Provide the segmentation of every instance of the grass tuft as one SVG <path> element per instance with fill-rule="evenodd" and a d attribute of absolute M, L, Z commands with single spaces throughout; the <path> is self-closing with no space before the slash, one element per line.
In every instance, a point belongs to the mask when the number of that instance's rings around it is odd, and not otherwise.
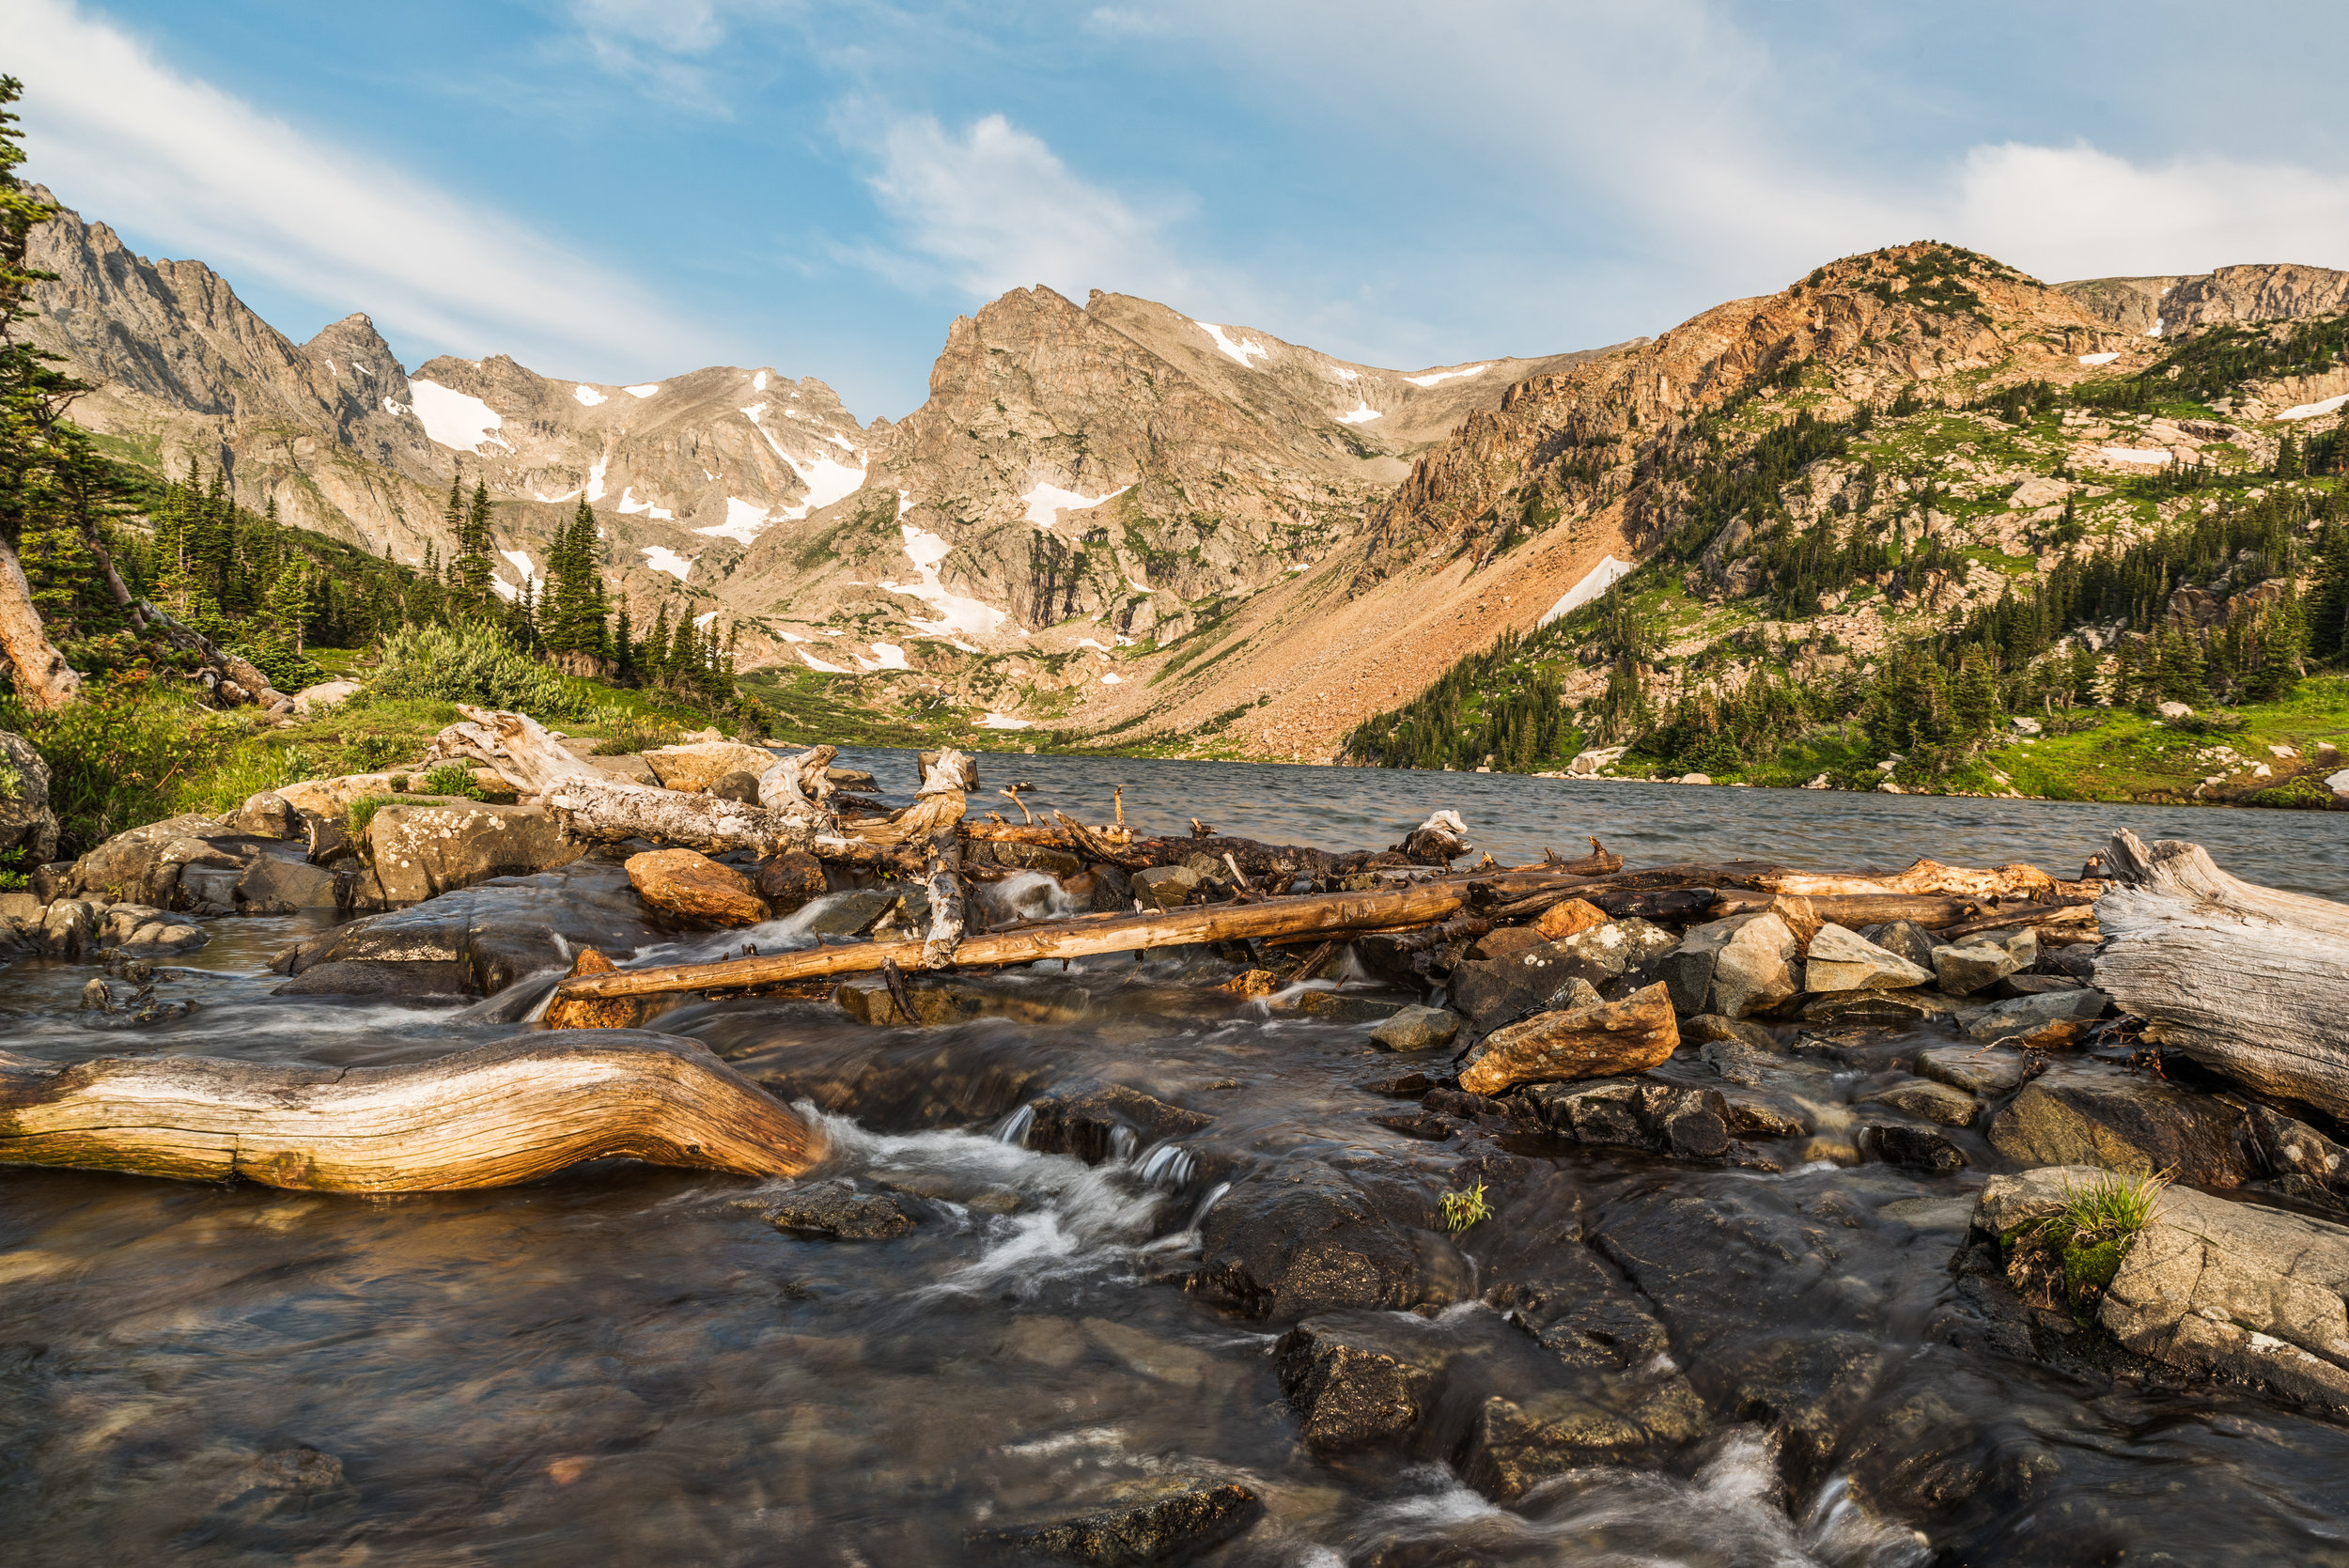
<path fill-rule="evenodd" d="M 1441 1199 L 1442 1216 L 1448 1230 L 1457 1234 L 1492 1217 L 1492 1210 L 1486 1199 L 1486 1184 L 1480 1179 L 1472 1188 L 1463 1191 L 1447 1192 Z"/>

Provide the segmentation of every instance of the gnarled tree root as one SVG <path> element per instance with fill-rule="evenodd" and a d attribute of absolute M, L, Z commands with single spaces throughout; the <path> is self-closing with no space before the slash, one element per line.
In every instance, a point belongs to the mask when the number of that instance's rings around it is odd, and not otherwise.
<path fill-rule="evenodd" d="M 532 1180 L 584 1160 L 614 1157 L 765 1176 L 800 1174 L 822 1157 L 822 1135 L 694 1041 L 634 1029 L 528 1034 L 419 1063 L 350 1069 L 258 1063 L 192 1056 L 109 1058 L 64 1065 L 0 1052 L 0 1163 L 77 1168 L 198 1180 L 240 1177 L 285 1188 L 364 1193 L 495 1188 Z"/>

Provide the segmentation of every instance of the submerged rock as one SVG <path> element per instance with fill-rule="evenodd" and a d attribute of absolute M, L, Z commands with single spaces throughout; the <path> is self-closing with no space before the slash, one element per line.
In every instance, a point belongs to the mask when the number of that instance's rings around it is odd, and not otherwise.
<path fill-rule="evenodd" d="M 1930 1173 L 1945 1173 L 1964 1169 L 1970 1163 L 1965 1153 L 1937 1129 L 1895 1124 L 1875 1124 L 1863 1128 L 1862 1144 L 1885 1163 Z"/>
<path fill-rule="evenodd" d="M 1449 1009 L 1407 1005 L 1374 1028 L 1369 1035 L 1373 1043 L 1387 1050 L 1406 1052 L 1448 1047 L 1455 1037 L 1462 1019 Z"/>
<path fill-rule="evenodd" d="M 1884 1103 L 1903 1111 L 1943 1126 L 1969 1126 L 1981 1111 L 1980 1102 L 1971 1094 L 1944 1083 L 1920 1079 L 1896 1084 L 1861 1096 L 1858 1104 Z"/>
<path fill-rule="evenodd" d="M 1244 1532 L 1262 1514 L 1262 1502 L 1251 1488 L 1233 1481 L 1176 1480 L 1149 1483 L 1150 1495 L 1086 1514 L 1041 1524 L 992 1528 L 972 1532 L 971 1545 L 992 1555 L 1039 1558 L 1102 1568 L 1128 1568 L 1179 1561 Z"/>
<path fill-rule="evenodd" d="M 1632 1079 L 1608 1079 L 1579 1083 L 1544 1083 L 1520 1091 L 1513 1097 L 1521 1116 L 1554 1135 L 1579 1143 L 1636 1148 L 1678 1157 L 1712 1162 L 1727 1157 L 1732 1148 L 1729 1104 L 1721 1092 Z"/>
<path fill-rule="evenodd" d="M 1024 1140 L 1027 1147 L 1037 1152 L 1069 1154 L 1096 1165 L 1112 1157 L 1122 1157 L 1152 1144 L 1193 1137 L 1213 1124 L 1214 1118 L 1173 1105 L 1126 1085 L 1110 1084 L 1077 1092 L 1055 1092 L 1032 1102 L 1033 1118 Z"/>
<path fill-rule="evenodd" d="M 841 1240 L 886 1239 L 906 1233 L 918 1224 L 918 1218 L 894 1195 L 859 1193 L 848 1180 L 833 1180 L 797 1188 L 778 1203 L 755 1204 L 764 1219 L 779 1229 L 823 1235 Z"/>
<path fill-rule="evenodd" d="M 1349 1171 L 1316 1165 L 1254 1173 L 1237 1182 L 1203 1222 L 1201 1261 L 1185 1284 L 1194 1294 L 1256 1316 L 1293 1318 L 1343 1307 L 1405 1308 L 1449 1305 L 1471 1293 L 1474 1269 L 1436 1229 L 1435 1205 L 1415 1182 L 1362 1169 Z"/>
<path fill-rule="evenodd" d="M 1397 1322 L 1392 1314 L 1351 1312 L 1305 1319 L 1283 1337 L 1274 1349 L 1282 1389 L 1301 1419 L 1300 1440 L 1318 1452 L 1336 1452 L 1395 1442 L 1409 1436 L 1424 1417 L 1437 1378 L 1450 1356 L 1448 1342 L 1424 1327 Z"/>

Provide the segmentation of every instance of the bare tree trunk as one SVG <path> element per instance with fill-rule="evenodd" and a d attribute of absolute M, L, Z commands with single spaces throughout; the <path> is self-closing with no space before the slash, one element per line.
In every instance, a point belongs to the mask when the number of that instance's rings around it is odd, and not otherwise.
<path fill-rule="evenodd" d="M 13 671 L 17 691 L 28 706 L 48 711 L 70 705 L 82 695 L 83 680 L 50 640 L 32 598 L 30 587 L 16 551 L 5 538 L 0 538 L 0 651 L 4 651 Z"/>
<path fill-rule="evenodd" d="M 962 878 L 960 839 L 951 828 L 932 835 L 927 846 L 926 884 L 931 910 L 931 924 L 921 959 L 924 969 L 938 970 L 952 968 L 966 930 L 966 897 Z"/>
<path fill-rule="evenodd" d="M 199 1180 L 240 1177 L 280 1188 L 352 1192 L 426 1191 L 494 1187 L 532 1180 L 583 1160 L 616 1157 L 765 1176 L 800 1174 L 822 1157 L 822 1135 L 693 1041 L 648 1032 L 614 1030 L 528 1035 L 415 1064 L 351 1069 L 280 1065 L 182 1056 L 109 1058 L 66 1065 L 0 1052 L 0 1164 L 58 1166 Z"/>

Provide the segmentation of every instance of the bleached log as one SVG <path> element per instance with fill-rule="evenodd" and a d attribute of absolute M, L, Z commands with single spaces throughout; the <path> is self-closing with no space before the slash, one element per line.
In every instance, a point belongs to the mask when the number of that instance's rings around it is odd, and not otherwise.
<path fill-rule="evenodd" d="M 760 776 L 758 793 L 760 806 L 794 816 L 830 813 L 829 799 L 833 789 L 827 773 L 838 754 L 838 748 L 823 744 L 790 757 L 780 758 Z"/>
<path fill-rule="evenodd" d="M 764 857 L 791 849 L 810 849 L 818 833 L 832 831 L 831 814 L 812 805 L 801 810 L 775 810 L 700 794 L 683 793 L 614 778 L 566 751 L 534 718 L 459 705 L 467 721 L 443 730 L 426 757 L 426 767 L 443 761 L 473 762 L 492 768 L 520 793 L 540 797 L 574 838 L 614 843 L 638 837 L 713 854 L 748 848 Z"/>
<path fill-rule="evenodd" d="M 2114 833 L 2104 858 L 2117 883 L 2094 906 L 2106 940 L 2095 960 L 2095 982 L 2125 1010 L 2148 1019 L 2147 1036 L 2259 1093 L 2312 1106 L 2337 1118 L 2349 1118 L 2349 906 L 2242 881 L 2221 870 L 2201 846 L 2162 840 L 2149 847 L 2124 829 Z"/>
<path fill-rule="evenodd" d="M 822 1135 L 692 1040 L 631 1029 L 530 1034 L 420 1063 L 345 1069 L 173 1056 L 105 1059 L 65 1064 L 0 1053 L 0 1163 L 101 1170 L 195 1180 L 246 1179 L 290 1189 L 360 1192 L 422 1191 L 499 1187 L 535 1179 L 583 1160 L 615 1157 L 764 1176 L 800 1174 L 822 1157 Z"/>
<path fill-rule="evenodd" d="M 934 834 L 928 842 L 925 879 L 932 919 L 924 943 L 921 963 L 925 970 L 951 969 L 966 931 L 966 894 L 961 874 L 960 839 L 950 830 Z"/>

